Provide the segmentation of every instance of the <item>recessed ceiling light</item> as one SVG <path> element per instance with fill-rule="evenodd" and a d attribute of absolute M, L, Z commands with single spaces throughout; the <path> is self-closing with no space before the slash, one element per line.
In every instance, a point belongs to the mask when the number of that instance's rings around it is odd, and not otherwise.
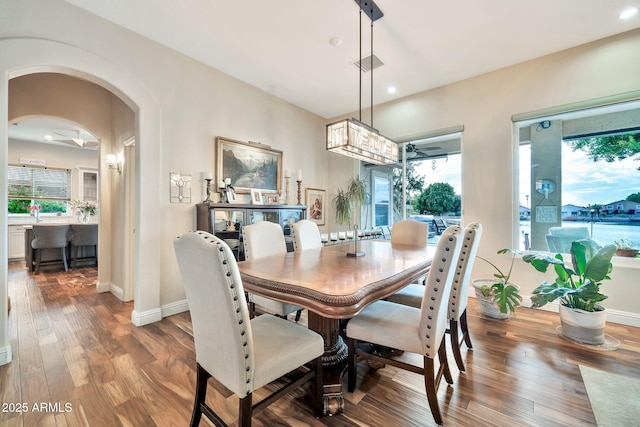
<path fill-rule="evenodd" d="M 627 19 L 637 14 L 638 10 L 637 8 L 630 8 L 625 10 L 619 15 L 619 19 Z"/>
<path fill-rule="evenodd" d="M 390 87 L 388 87 L 387 92 L 391 94 L 396 93 L 396 88 L 392 86 Z"/>
<path fill-rule="evenodd" d="M 44 136 L 44 139 L 48 141 L 52 141 L 53 139 L 54 138 L 50 135 L 48 134 Z"/>

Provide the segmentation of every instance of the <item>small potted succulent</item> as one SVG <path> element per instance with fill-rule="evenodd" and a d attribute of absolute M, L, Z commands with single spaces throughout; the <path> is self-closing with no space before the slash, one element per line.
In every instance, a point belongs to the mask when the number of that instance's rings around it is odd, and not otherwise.
<path fill-rule="evenodd" d="M 515 307 L 520 305 L 522 298 L 519 293 L 520 287 L 516 284 L 509 281 L 512 272 L 515 256 L 521 254 L 520 250 L 504 248 L 496 252 L 499 254 L 512 253 L 511 261 L 508 272 L 505 274 L 494 264 L 488 260 L 479 256 L 477 257 L 493 267 L 497 271 L 494 274 L 494 279 L 474 279 L 473 284 L 477 298 L 479 302 L 482 313 L 489 317 L 499 319 L 509 319 L 515 311 Z"/>
<path fill-rule="evenodd" d="M 626 239 L 619 239 L 614 242 L 616 249 L 616 255 L 622 257 L 628 257 L 633 258 L 637 257 L 639 251 L 634 243 Z"/>

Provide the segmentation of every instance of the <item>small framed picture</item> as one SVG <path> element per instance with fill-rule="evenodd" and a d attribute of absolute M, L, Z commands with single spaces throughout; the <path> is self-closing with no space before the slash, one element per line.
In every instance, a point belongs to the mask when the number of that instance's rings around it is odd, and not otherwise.
<path fill-rule="evenodd" d="M 224 190 L 223 189 L 224 197 L 224 202 L 227 203 L 236 203 L 237 200 L 236 193 L 233 187 L 229 186 Z"/>
<path fill-rule="evenodd" d="M 279 203 L 279 196 L 277 192 L 263 192 L 262 195 L 264 199 L 264 203 L 267 205 L 278 205 Z"/>
<path fill-rule="evenodd" d="M 308 219 L 314 222 L 318 225 L 325 225 L 325 216 L 326 194 L 326 190 L 320 189 L 310 188 L 306 188 L 305 192 L 306 198 L 306 204 L 308 207 L 307 213 Z"/>
<path fill-rule="evenodd" d="M 262 195 L 262 194 L 261 190 L 252 188 L 250 191 L 252 204 L 260 205 L 263 204 Z"/>

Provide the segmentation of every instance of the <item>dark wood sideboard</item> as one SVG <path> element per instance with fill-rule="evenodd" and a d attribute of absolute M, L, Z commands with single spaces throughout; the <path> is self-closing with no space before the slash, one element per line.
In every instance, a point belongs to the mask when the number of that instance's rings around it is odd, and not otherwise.
<path fill-rule="evenodd" d="M 253 224 L 260 221 L 270 221 L 281 225 L 289 251 L 294 250 L 291 238 L 291 224 L 306 218 L 307 206 L 297 205 L 264 205 L 217 203 L 205 204 L 196 204 L 196 229 L 211 233 L 224 240 L 230 247 L 238 260 L 244 260 L 244 254 L 242 240 L 242 228 L 246 225 Z"/>

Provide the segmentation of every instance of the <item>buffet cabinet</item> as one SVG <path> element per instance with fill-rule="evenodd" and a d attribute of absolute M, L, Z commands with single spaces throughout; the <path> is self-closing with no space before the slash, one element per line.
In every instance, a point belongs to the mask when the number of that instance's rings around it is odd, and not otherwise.
<path fill-rule="evenodd" d="M 196 229 L 211 233 L 224 240 L 229 246 L 238 260 L 244 260 L 242 229 L 245 225 L 253 224 L 260 221 L 268 221 L 276 223 L 282 227 L 288 250 L 293 251 L 293 245 L 291 235 L 291 224 L 306 218 L 306 206 L 296 205 L 261 205 L 217 203 L 203 204 L 196 204 Z"/>

